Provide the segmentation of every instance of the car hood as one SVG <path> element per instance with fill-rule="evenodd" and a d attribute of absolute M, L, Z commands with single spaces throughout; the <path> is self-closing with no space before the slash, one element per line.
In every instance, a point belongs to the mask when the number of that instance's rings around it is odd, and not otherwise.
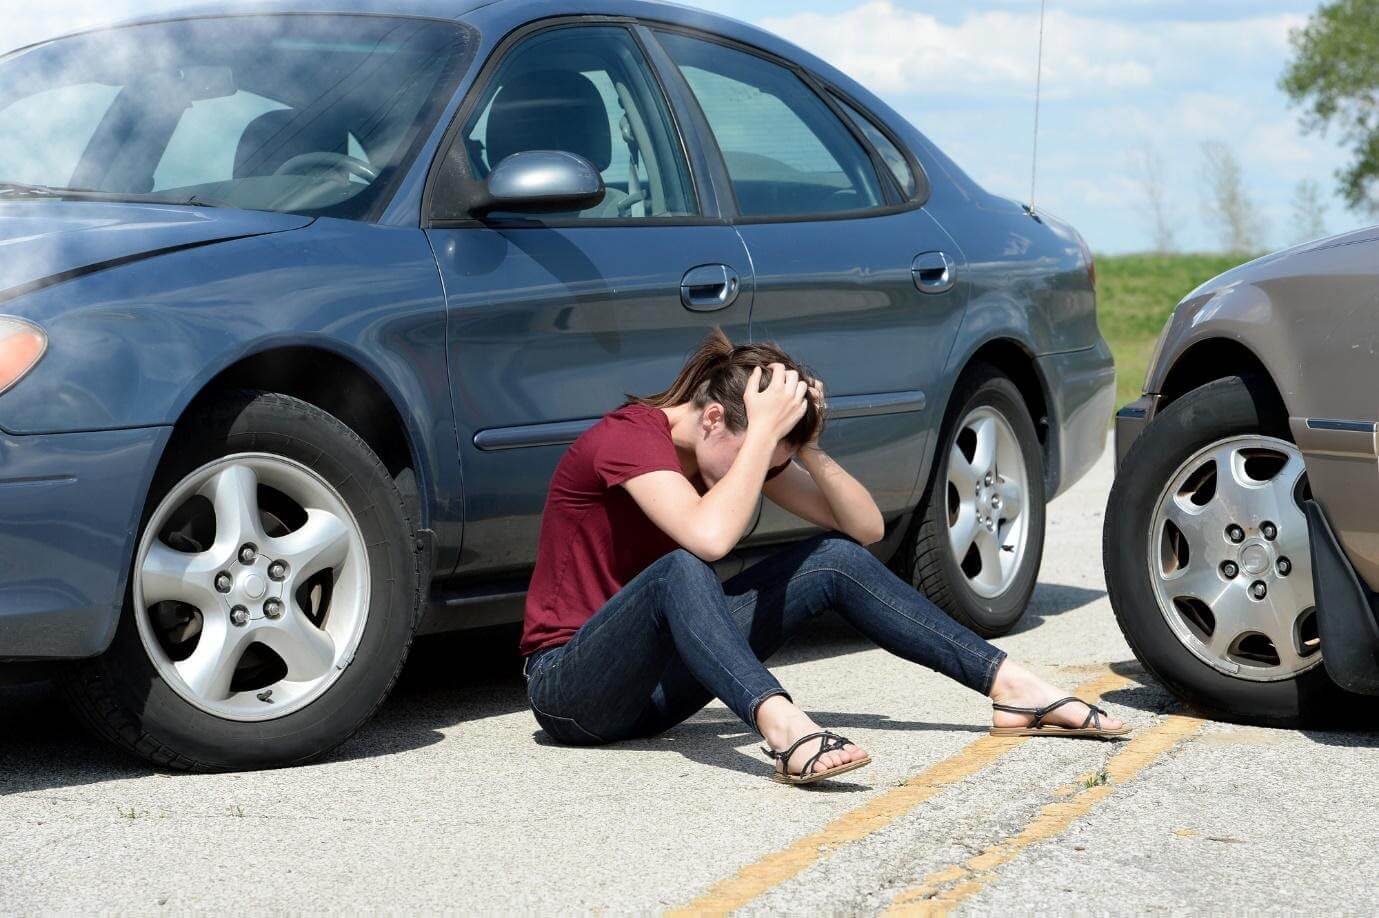
<path fill-rule="evenodd" d="M 1280 267 L 1279 263 L 1304 254 L 1340 246 L 1372 243 L 1379 240 L 1379 225 L 1374 225 L 1326 237 L 1312 240 L 1266 254 L 1230 269 L 1201 284 L 1181 300 L 1179 305 L 1193 301 L 1232 285 L 1252 282 L 1266 276 L 1275 276 L 1288 267 Z"/>
<path fill-rule="evenodd" d="M 0 203 L 0 301 L 61 280 L 124 263 L 198 245 L 301 228 L 312 223 L 312 218 L 298 215 L 234 209 L 151 204 L 64 201 L 56 200 L 19 200 Z"/>

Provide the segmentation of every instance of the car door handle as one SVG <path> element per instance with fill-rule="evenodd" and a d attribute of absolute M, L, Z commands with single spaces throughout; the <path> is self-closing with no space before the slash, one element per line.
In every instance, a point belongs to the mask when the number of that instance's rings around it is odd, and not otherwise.
<path fill-rule="evenodd" d="M 683 277 L 680 290 L 682 302 L 687 308 L 697 311 L 712 311 L 728 307 L 736 300 L 740 287 L 739 277 L 733 269 L 723 264 L 710 264 L 692 268 Z"/>
<path fill-rule="evenodd" d="M 912 264 L 912 277 L 917 288 L 922 292 L 928 294 L 940 294 L 952 289 L 956 282 L 956 265 L 946 253 L 939 251 L 931 251 L 916 256 Z"/>

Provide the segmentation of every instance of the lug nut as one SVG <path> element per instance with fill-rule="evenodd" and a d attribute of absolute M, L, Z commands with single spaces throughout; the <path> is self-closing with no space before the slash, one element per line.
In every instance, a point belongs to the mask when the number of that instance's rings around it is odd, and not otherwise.
<path fill-rule="evenodd" d="M 270 598 L 264 603 L 263 610 L 266 617 L 270 619 L 278 619 L 282 614 L 283 609 L 281 601 L 275 598 Z"/>
<path fill-rule="evenodd" d="M 1222 575 L 1228 579 L 1234 579 L 1239 573 L 1238 565 L 1234 562 L 1230 561 L 1222 562 L 1221 569 Z"/>
<path fill-rule="evenodd" d="M 214 581 L 215 589 L 221 593 L 229 593 L 233 585 L 233 579 L 227 572 L 222 572 L 217 574 Z"/>
<path fill-rule="evenodd" d="M 1250 593 L 1252 597 L 1258 600 L 1263 600 L 1267 595 L 1268 590 L 1266 584 L 1261 581 L 1255 581 L 1250 588 Z"/>
<path fill-rule="evenodd" d="M 1276 538 L 1277 534 L 1277 527 L 1271 522 L 1266 521 L 1261 524 L 1261 533 L 1266 540 L 1272 540 Z"/>
<path fill-rule="evenodd" d="M 288 568 L 285 562 L 279 560 L 271 563 L 268 568 L 268 574 L 269 578 L 275 581 L 282 581 L 286 577 Z"/>
<path fill-rule="evenodd" d="M 1282 557 L 1277 560 L 1276 567 L 1277 571 L 1280 576 L 1286 576 L 1290 574 L 1292 568 L 1291 561 L 1286 557 Z"/>
<path fill-rule="evenodd" d="M 1229 540 L 1234 543 L 1239 543 L 1243 541 L 1245 536 L 1243 529 L 1238 524 L 1230 524 L 1226 530 L 1226 535 Z"/>
<path fill-rule="evenodd" d="M 230 619 L 232 623 L 237 626 L 243 626 L 247 624 L 249 620 L 249 612 L 247 608 L 238 605 L 233 607 L 230 613 Z"/>
<path fill-rule="evenodd" d="M 984 484 L 989 487 L 993 484 L 994 480 L 993 472 L 989 471 L 985 475 L 983 481 Z"/>
<path fill-rule="evenodd" d="M 991 498 L 991 505 L 993 509 L 997 510 L 1001 509 L 1002 505 L 1002 501 L 999 495 L 996 495 Z"/>
<path fill-rule="evenodd" d="M 239 558 L 240 562 L 247 565 L 253 563 L 257 556 L 257 547 L 252 543 L 247 543 L 239 550 Z"/>

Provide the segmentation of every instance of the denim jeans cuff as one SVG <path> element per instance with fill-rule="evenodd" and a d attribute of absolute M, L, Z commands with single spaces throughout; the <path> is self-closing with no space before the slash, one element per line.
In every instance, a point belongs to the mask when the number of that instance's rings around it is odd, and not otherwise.
<path fill-rule="evenodd" d="M 749 705 L 749 718 L 748 723 L 758 734 L 764 738 L 764 735 L 756 724 L 756 716 L 757 710 L 762 702 L 773 695 L 783 695 L 793 704 L 793 698 L 788 692 L 782 688 L 774 688 L 764 692 L 753 699 Z"/>
<path fill-rule="evenodd" d="M 981 691 L 983 695 L 989 696 L 993 687 L 997 672 L 1001 664 L 1008 656 L 1007 652 L 998 648 L 996 654 L 991 658 Z"/>

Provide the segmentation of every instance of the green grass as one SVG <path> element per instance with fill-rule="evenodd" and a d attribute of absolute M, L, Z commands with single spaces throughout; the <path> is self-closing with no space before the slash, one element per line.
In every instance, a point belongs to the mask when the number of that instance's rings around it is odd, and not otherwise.
<path fill-rule="evenodd" d="M 1096 257 L 1099 327 L 1113 350 L 1117 371 L 1117 408 L 1139 396 L 1150 356 L 1159 333 L 1173 308 L 1181 298 L 1201 283 L 1249 258 L 1245 256 L 1213 254 L 1136 254 Z"/>

